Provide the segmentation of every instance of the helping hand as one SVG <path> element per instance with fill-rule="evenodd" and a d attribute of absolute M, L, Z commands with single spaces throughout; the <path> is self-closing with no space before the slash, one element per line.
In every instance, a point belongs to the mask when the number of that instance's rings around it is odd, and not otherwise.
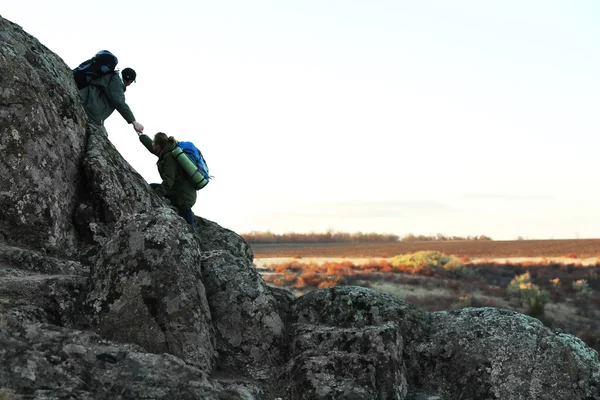
<path fill-rule="evenodd" d="M 133 121 L 132 124 L 134 128 L 135 131 L 139 134 L 143 133 L 144 128 L 143 125 L 136 121 Z"/>

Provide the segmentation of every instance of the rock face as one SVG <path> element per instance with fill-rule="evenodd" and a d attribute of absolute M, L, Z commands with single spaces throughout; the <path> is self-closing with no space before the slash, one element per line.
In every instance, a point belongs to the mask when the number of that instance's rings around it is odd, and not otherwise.
<path fill-rule="evenodd" d="M 148 211 L 154 208 L 168 205 L 163 200 L 151 195 L 152 191 L 143 179 L 120 155 L 107 138 L 106 131 L 100 127 L 90 125 L 87 130 L 88 135 L 86 145 L 81 164 L 82 168 L 84 184 L 80 201 L 77 208 L 75 221 L 80 234 L 91 236 L 101 242 L 103 232 L 100 228 L 104 225 L 112 226 L 121 218 Z M 108 228 L 105 234 L 113 230 Z M 93 226 L 89 226 L 91 220 Z"/>
<path fill-rule="evenodd" d="M 72 79 L 69 68 L 61 59 L 17 26 L 0 17 L 0 63 L 2 70 L 0 78 L 0 164 L 0 236 L 4 242 L 40 248 L 52 253 L 68 255 L 74 250 L 77 239 L 72 219 L 81 183 L 81 157 L 85 144 L 84 111 L 80 105 L 76 87 L 71 83 Z"/>
<path fill-rule="evenodd" d="M 202 278 L 200 259 L 201 254 L 195 233 L 185 225 L 180 224 L 181 219 L 171 208 L 160 208 L 124 218 L 115 227 L 116 234 L 106 241 L 94 261 L 90 275 L 90 285 L 86 301 L 92 322 L 102 336 L 110 339 L 142 345 L 146 350 L 156 353 L 169 353 L 175 355 L 205 371 L 211 371 L 214 365 L 215 353 L 214 335 L 211 322 L 211 315 Z"/>
<path fill-rule="evenodd" d="M 241 370 L 254 376 L 266 378 L 270 376 L 270 369 L 282 363 L 285 346 L 285 325 L 277 301 L 261 277 L 252 266 L 252 262 L 247 258 L 233 255 L 225 250 L 207 251 L 202 257 L 202 279 L 207 289 L 207 296 L 216 331 L 219 356 L 219 368 L 223 370 Z"/>
<path fill-rule="evenodd" d="M 319 290 L 297 298 L 287 291 L 267 286 L 252 265 L 253 251 L 239 235 L 199 216 L 195 218 L 200 232 L 194 232 L 118 153 L 102 128 L 87 124 L 70 71 L 60 58 L 14 24 L 0 17 L 0 149 L 3 153 L 0 168 L 0 399 L 416 399 L 600 399 L 600 365 L 597 353 L 572 336 L 545 328 L 539 321 L 517 313 L 490 308 L 428 313 L 395 297 L 359 287 L 342 287 Z"/>
<path fill-rule="evenodd" d="M 341 287 L 310 293 L 296 300 L 292 306 L 290 360 L 286 366 L 286 373 L 281 385 L 289 387 L 287 398 L 310 399 L 320 398 L 361 399 L 404 399 L 407 391 L 405 360 L 405 347 L 423 331 L 424 313 L 415 307 L 394 297 L 359 287 Z"/>
<path fill-rule="evenodd" d="M 444 398 L 495 399 L 595 399 L 599 397 L 600 367 L 598 363 L 598 354 L 573 336 L 551 331 L 543 326 L 538 320 L 515 312 L 490 308 L 481 308 L 433 313 L 430 317 L 428 327 L 429 333 L 415 345 L 416 354 L 410 364 L 414 381 L 435 392 L 444 394 Z"/>

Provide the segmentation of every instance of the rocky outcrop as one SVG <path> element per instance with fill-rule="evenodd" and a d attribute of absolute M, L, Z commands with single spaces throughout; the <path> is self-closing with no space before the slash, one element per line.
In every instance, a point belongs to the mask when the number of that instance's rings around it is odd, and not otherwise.
<path fill-rule="evenodd" d="M 29 323 L 49 323 L 61 326 L 74 326 L 85 322 L 85 317 L 78 310 L 78 304 L 81 300 L 87 280 L 88 269 L 77 261 L 63 260 L 36 251 L 8 246 L 0 244 L 0 328 L 4 325 L 16 327 Z"/>
<path fill-rule="evenodd" d="M 281 314 L 277 301 L 259 274 L 254 269 L 250 260 L 244 257 L 236 257 L 229 252 L 221 250 L 205 252 L 202 256 L 202 279 L 206 287 L 206 292 L 217 336 L 219 358 L 218 367 L 223 370 L 240 370 L 253 376 L 261 378 L 268 378 L 272 368 L 282 363 L 285 346 L 285 329 L 284 322 L 285 314 Z"/>
<path fill-rule="evenodd" d="M 148 212 L 123 218 L 115 227 L 115 234 L 103 246 L 93 263 L 90 275 L 90 285 L 86 300 L 93 327 L 105 338 L 139 344 L 149 352 L 173 354 L 205 371 L 211 371 L 214 366 L 215 353 L 214 336 L 206 293 L 202 280 L 201 254 L 194 231 L 185 224 L 181 224 L 181 219 L 171 208 L 159 208 Z"/>
<path fill-rule="evenodd" d="M 491 399 L 600 399 L 600 366 L 598 362 L 598 354 L 573 336 L 545 328 L 539 320 L 511 311 L 492 308 L 470 309 L 431 313 L 428 324 L 428 332 L 414 344 L 415 353 L 408 363 L 412 381 L 417 385 L 439 394 L 446 398 Z"/>
<path fill-rule="evenodd" d="M 340 287 L 310 293 L 296 300 L 292 306 L 292 335 L 290 360 L 286 366 L 281 386 L 289 388 L 286 397 L 301 399 L 363 399 L 367 398 L 404 399 L 408 390 L 406 378 L 405 347 L 423 331 L 424 313 L 415 307 L 394 297 L 359 287 Z"/>
<path fill-rule="evenodd" d="M 0 176 L 0 237 L 3 242 L 32 247 L 56 254 L 71 255 L 76 249 L 77 236 L 72 223 L 72 216 L 76 205 L 81 182 L 81 157 L 85 144 L 84 111 L 79 103 L 78 93 L 72 82 L 70 70 L 60 58 L 19 27 L 0 17 L 0 63 L 2 70 L 0 78 Z"/>
<path fill-rule="evenodd" d="M 68 68 L 61 59 L 13 23 L 0 18 L 0 149 L 4 153 L 0 166 L 0 399 L 413 399 L 600 399 L 600 365 L 597 354 L 573 336 L 546 328 L 539 321 L 516 313 L 490 308 L 428 313 L 395 297 L 357 286 L 322 289 L 297 298 L 288 291 L 267 286 L 252 265 L 253 251 L 237 233 L 197 216 L 198 233 L 188 227 L 163 198 L 159 198 L 113 147 L 103 128 L 87 124 Z"/>
<path fill-rule="evenodd" d="M 15 330 L 0 329 L 0 346 L 3 361 L 0 365 L 0 398 L 5 399 L 33 398 L 38 399 L 178 399 L 186 400 L 197 399 L 250 399 L 261 393 L 255 388 L 246 388 L 238 384 L 226 385 L 210 380 L 206 372 L 188 364 L 176 357 L 168 354 L 152 354 L 135 345 L 111 342 L 90 332 L 61 329 L 55 326 L 38 324 Z"/>
<path fill-rule="evenodd" d="M 101 127 L 90 125 L 87 130 L 88 138 L 81 164 L 83 172 L 85 187 L 76 211 L 76 221 L 80 234 L 87 235 L 102 243 L 102 234 L 112 231 L 112 226 L 122 218 L 149 211 L 157 207 L 168 206 L 167 202 L 157 196 L 154 196 L 151 189 L 144 180 L 121 156 L 116 149 L 108 139 L 106 131 Z M 100 229 L 106 225 L 111 228 L 106 230 Z"/>

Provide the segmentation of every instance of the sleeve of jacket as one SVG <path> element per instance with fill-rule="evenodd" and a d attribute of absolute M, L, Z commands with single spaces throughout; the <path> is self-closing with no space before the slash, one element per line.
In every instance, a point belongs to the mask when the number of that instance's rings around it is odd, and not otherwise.
<path fill-rule="evenodd" d="M 155 154 L 151 138 L 144 134 L 138 136 L 141 143 L 145 146 L 148 151 L 155 155 L 157 154 Z"/>
<path fill-rule="evenodd" d="M 115 74 L 110 80 L 108 86 L 105 91 L 107 98 L 115 108 L 129 124 L 136 120 L 130 108 L 127 104 L 125 100 L 124 89 L 124 85 L 120 78 Z"/>
<path fill-rule="evenodd" d="M 169 153 L 164 156 L 164 168 L 161 176 L 163 180 L 161 184 L 155 191 L 159 195 L 164 197 L 171 189 L 174 185 L 177 171 L 177 162 L 171 153 Z"/>

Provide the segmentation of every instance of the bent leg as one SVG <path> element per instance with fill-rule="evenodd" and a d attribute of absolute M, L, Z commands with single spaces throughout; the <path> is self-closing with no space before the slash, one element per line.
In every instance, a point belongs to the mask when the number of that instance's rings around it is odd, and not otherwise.
<path fill-rule="evenodd" d="M 193 227 L 195 226 L 194 219 L 194 215 L 191 209 L 186 209 L 178 208 L 178 211 L 179 215 L 185 219 L 187 223 Z"/>

